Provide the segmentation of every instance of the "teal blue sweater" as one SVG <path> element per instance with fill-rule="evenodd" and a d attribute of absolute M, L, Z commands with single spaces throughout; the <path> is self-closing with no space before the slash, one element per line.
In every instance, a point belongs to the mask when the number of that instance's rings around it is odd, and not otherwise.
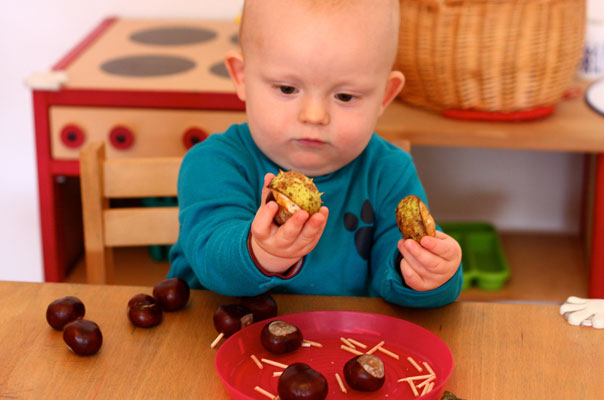
<path fill-rule="evenodd" d="M 276 293 L 290 293 L 381 297 L 389 302 L 412 307 L 437 307 L 454 301 L 462 290 L 462 266 L 447 283 L 430 291 L 416 291 L 405 285 L 395 260 L 398 254 L 397 243 L 401 236 L 396 224 L 395 207 L 404 196 L 414 194 L 427 201 L 410 155 L 374 134 L 365 150 L 354 160 L 343 168 L 327 175 L 313 178 L 330 213 L 325 230 L 315 249 L 304 258 L 302 266 L 287 277 L 265 274 L 253 263 L 248 250 L 247 241 L 251 223 L 260 204 L 264 176 L 267 172 L 278 173 L 279 167 L 264 155 L 253 142 L 247 124 L 232 126 L 223 134 L 214 134 L 188 151 L 181 166 L 178 183 L 178 191 L 180 231 L 178 240 L 171 250 L 169 277 L 182 277 L 193 289 L 202 287 L 229 296 L 251 296 L 270 290 Z"/>

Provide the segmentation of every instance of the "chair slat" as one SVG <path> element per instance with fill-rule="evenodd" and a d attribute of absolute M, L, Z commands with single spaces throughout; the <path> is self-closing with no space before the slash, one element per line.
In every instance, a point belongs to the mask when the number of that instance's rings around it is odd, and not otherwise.
<path fill-rule="evenodd" d="M 164 196 L 176 196 L 177 192 L 177 184 L 178 174 L 182 158 L 178 157 L 166 157 L 160 158 L 118 159 L 108 159 L 103 163 L 104 183 L 103 193 L 105 198 L 130 198 Z"/>
<path fill-rule="evenodd" d="M 103 142 L 93 142 L 84 146 L 80 154 L 80 175 L 83 222 L 86 256 L 86 274 L 88 283 L 104 284 L 110 282 L 113 274 L 112 255 L 105 246 L 103 238 L 103 227 L 102 210 L 109 207 L 109 200 L 102 197 L 103 187 L 102 165 L 105 158 L 105 148 Z"/>
<path fill-rule="evenodd" d="M 178 216 L 178 207 L 147 207 L 145 208 L 123 208 L 109 209 L 104 211 L 104 225 L 105 245 L 115 247 L 174 244 L 177 240 L 179 227 Z"/>

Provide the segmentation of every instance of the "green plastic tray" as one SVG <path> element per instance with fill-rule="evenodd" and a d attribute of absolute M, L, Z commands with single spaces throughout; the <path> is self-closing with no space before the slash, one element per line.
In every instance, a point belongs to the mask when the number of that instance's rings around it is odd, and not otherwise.
<path fill-rule="evenodd" d="M 500 239 L 493 225 L 480 222 L 448 222 L 439 224 L 444 231 L 458 241 L 462 249 L 462 265 L 464 274 L 463 285 L 464 290 L 473 285 L 485 290 L 498 290 L 504 285 L 510 274 L 509 267 L 503 252 Z"/>

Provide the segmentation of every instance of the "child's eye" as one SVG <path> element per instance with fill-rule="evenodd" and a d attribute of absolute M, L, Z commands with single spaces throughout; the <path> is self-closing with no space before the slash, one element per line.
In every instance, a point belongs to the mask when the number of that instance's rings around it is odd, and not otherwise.
<path fill-rule="evenodd" d="M 343 93 L 339 93 L 335 95 L 336 99 L 342 102 L 350 102 L 355 99 L 355 96 L 350 94 Z"/>
<path fill-rule="evenodd" d="M 292 86 L 282 85 L 278 85 L 277 87 L 281 92 L 282 93 L 287 95 L 292 94 L 296 92 L 296 88 Z"/>

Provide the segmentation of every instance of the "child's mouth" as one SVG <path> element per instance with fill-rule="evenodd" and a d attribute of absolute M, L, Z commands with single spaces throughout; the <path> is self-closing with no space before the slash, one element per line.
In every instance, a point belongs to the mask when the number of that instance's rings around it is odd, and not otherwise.
<path fill-rule="evenodd" d="M 298 139 L 297 141 L 300 145 L 310 147 L 319 147 L 325 145 L 325 142 L 317 139 Z"/>

